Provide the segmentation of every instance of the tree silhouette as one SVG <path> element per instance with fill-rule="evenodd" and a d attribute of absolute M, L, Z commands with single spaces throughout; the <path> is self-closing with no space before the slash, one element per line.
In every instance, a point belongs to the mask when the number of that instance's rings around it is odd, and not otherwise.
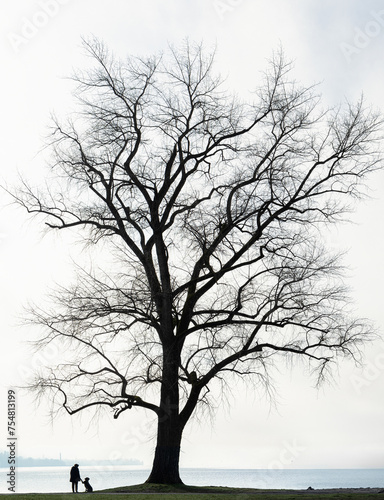
<path fill-rule="evenodd" d="M 321 112 L 315 88 L 303 88 L 293 81 L 291 66 L 280 53 L 273 57 L 250 103 L 228 93 L 213 68 L 214 54 L 207 54 L 201 46 L 188 44 L 158 57 L 117 60 L 96 40 L 84 44 L 95 61 L 95 68 L 75 75 L 79 114 L 63 123 L 56 119 L 49 145 L 53 151 L 52 170 L 59 182 L 37 191 L 24 181 L 15 198 L 30 212 L 43 216 L 47 227 L 54 229 L 77 228 L 87 243 L 100 244 L 115 257 L 104 270 L 102 258 L 96 271 L 79 270 L 76 284 L 58 290 L 53 310 L 34 309 L 34 320 L 46 330 L 38 344 L 59 343 L 63 353 L 62 365 L 44 369 L 31 386 L 73 415 L 87 408 L 112 408 L 116 419 L 128 410 L 143 408 L 153 411 L 158 419 L 157 444 L 149 483 L 180 483 L 179 456 L 183 430 L 198 406 L 210 403 L 210 389 L 215 380 L 225 392 L 237 376 L 268 388 L 271 367 L 287 356 L 305 359 L 321 383 L 338 357 L 358 357 L 360 344 L 371 336 L 368 324 L 352 315 L 339 258 L 323 248 L 323 228 L 346 217 L 352 201 L 363 194 L 366 176 L 381 166 L 378 151 L 380 116 L 364 108 L 363 102 Z"/>

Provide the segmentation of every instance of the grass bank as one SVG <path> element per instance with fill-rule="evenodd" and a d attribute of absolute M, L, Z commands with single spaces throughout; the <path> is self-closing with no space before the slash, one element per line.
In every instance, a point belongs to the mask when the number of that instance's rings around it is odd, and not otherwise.
<path fill-rule="evenodd" d="M 293 500 L 297 499 L 303 500 L 384 500 L 384 494 L 373 488 L 321 490 L 258 490 L 242 488 L 214 487 L 207 487 L 155 485 L 139 485 L 117 488 L 96 492 L 91 495 L 91 500 L 104 500 L 108 499 L 119 500 Z M 72 493 L 57 493 L 15 494 L 11 493 L 12 498 L 16 500 L 67 500 L 75 498 Z M 6 497 L 10 495 L 0 495 Z"/>
<path fill-rule="evenodd" d="M 120 500 L 223 500 L 223 494 L 188 494 L 190 493 L 182 494 L 177 493 L 169 494 L 144 493 L 140 494 L 120 494 L 116 496 Z M 377 500 L 378 495 L 373 493 L 354 493 L 328 494 L 328 493 L 315 498 L 320 498 L 326 500 Z M 73 494 L 62 494 L 58 493 L 52 494 L 17 494 L 12 494 L 12 499 L 23 500 L 65 500 L 74 499 Z M 276 500 L 276 495 L 272 493 L 268 494 L 252 494 L 233 493 L 233 494 L 224 496 L 224 498 L 228 498 L 232 500 Z M 313 496 L 297 493 L 289 493 L 277 497 L 282 500 L 313 500 Z M 92 495 L 92 500 L 105 500 L 111 498 L 116 498 L 106 494 L 96 493 Z M 8 498 L 8 495 L 3 496 Z"/>

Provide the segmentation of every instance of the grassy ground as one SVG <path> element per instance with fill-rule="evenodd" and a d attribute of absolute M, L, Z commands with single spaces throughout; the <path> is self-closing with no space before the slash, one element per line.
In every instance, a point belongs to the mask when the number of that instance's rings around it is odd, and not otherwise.
<path fill-rule="evenodd" d="M 180 486 L 150 485 L 143 484 L 99 492 L 94 492 L 91 497 L 92 500 L 104 500 L 108 499 L 121 500 L 293 500 L 297 499 L 302 500 L 384 500 L 384 493 L 378 493 L 378 489 L 338 490 L 316 490 L 312 491 L 300 490 L 257 490 L 237 488 Z M 72 493 L 32 494 L 11 494 L 13 499 L 20 500 L 68 500 L 74 498 Z"/>
<path fill-rule="evenodd" d="M 200 494 L 190 493 L 180 494 L 182 493 L 160 494 L 153 493 L 121 494 L 116 495 L 96 493 L 92 494 L 92 500 L 103 500 L 110 498 L 115 498 L 119 500 L 222 500 L 226 498 L 233 500 L 276 500 L 276 496 L 281 500 L 313 500 L 313 495 L 298 493 L 290 493 L 277 495 L 272 493 L 255 494 L 235 493 L 229 495 L 205 493 Z M 383 497 L 375 493 L 370 493 L 363 492 L 359 493 L 338 493 L 319 495 L 315 497 L 324 500 L 376 500 Z M 73 499 L 73 494 L 42 494 L 19 494 L 11 494 L 13 499 L 22 500 L 66 500 Z"/>
<path fill-rule="evenodd" d="M 223 494 L 211 494 L 207 493 L 199 494 L 177 494 L 179 493 L 171 494 L 147 494 L 143 493 L 141 494 L 122 494 L 116 495 L 119 500 L 223 500 Z M 319 495 L 315 497 L 327 500 L 375 500 L 379 499 L 377 493 L 336 493 L 330 494 Z M 19 500 L 66 500 L 73 499 L 73 494 L 16 494 L 12 494 L 12 498 Z M 276 500 L 276 494 L 235 494 L 225 495 L 224 498 L 229 498 L 232 500 L 261 500 Z M 280 500 L 313 500 L 313 496 L 299 493 L 290 493 L 285 495 L 277 495 Z M 110 498 L 116 498 L 108 494 L 96 493 L 92 495 L 92 500 L 104 500 Z"/>

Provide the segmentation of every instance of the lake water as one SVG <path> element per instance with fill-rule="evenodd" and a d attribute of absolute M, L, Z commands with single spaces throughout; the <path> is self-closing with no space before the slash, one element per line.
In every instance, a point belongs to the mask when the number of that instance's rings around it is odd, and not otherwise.
<path fill-rule="evenodd" d="M 182 480 L 187 484 L 201 486 L 225 486 L 276 489 L 306 489 L 310 486 L 316 489 L 321 488 L 347 488 L 374 487 L 384 488 L 384 469 L 284 469 L 280 470 L 262 469 L 194 469 L 181 469 Z M 44 492 L 68 492 L 72 489 L 69 480 L 69 467 L 18 467 L 16 478 L 16 492 L 21 493 Z M 147 478 L 150 471 L 139 466 L 118 466 L 102 467 L 83 465 L 80 469 L 82 478 L 89 476 L 91 485 L 96 490 L 143 483 Z M 1 477 L 0 493 L 8 493 L 7 475 L 10 469 L 0 469 Z M 79 491 L 83 492 L 84 488 L 80 482 Z"/>

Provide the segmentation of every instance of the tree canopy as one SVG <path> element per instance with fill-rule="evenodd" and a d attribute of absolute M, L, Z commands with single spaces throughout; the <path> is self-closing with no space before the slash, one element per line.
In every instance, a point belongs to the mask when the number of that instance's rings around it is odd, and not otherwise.
<path fill-rule="evenodd" d="M 381 116 L 365 107 L 363 100 L 324 111 L 315 87 L 302 87 L 294 81 L 291 66 L 281 53 L 274 56 L 247 101 L 229 92 L 214 68 L 214 55 L 191 43 L 156 57 L 116 59 L 101 42 L 93 40 L 84 44 L 95 63 L 93 69 L 75 74 L 78 113 L 63 121 L 55 119 L 49 142 L 52 153 L 51 170 L 58 182 L 37 190 L 24 181 L 15 198 L 30 212 L 42 216 L 49 229 L 76 228 L 88 244 L 104 244 L 104 250 L 116 255 L 112 265 L 96 262 L 93 270 L 79 269 L 77 283 L 58 290 L 53 310 L 34 309 L 34 320 L 45 328 L 39 346 L 53 342 L 63 346 L 63 363 L 45 369 L 32 385 L 40 394 L 48 391 L 54 403 L 73 415 L 89 407 L 113 409 L 115 419 L 134 407 L 150 409 L 158 416 L 158 439 L 150 482 L 179 482 L 178 461 L 183 429 L 199 405 L 208 404 L 212 382 L 221 381 L 221 390 L 230 389 L 234 377 L 248 378 L 268 388 L 271 367 L 287 355 L 306 360 L 320 383 L 339 356 L 357 357 L 360 345 L 371 336 L 368 323 L 352 315 L 339 256 L 324 248 L 323 228 L 347 217 L 354 200 L 363 195 L 367 175 L 381 167 L 380 146 Z"/>

